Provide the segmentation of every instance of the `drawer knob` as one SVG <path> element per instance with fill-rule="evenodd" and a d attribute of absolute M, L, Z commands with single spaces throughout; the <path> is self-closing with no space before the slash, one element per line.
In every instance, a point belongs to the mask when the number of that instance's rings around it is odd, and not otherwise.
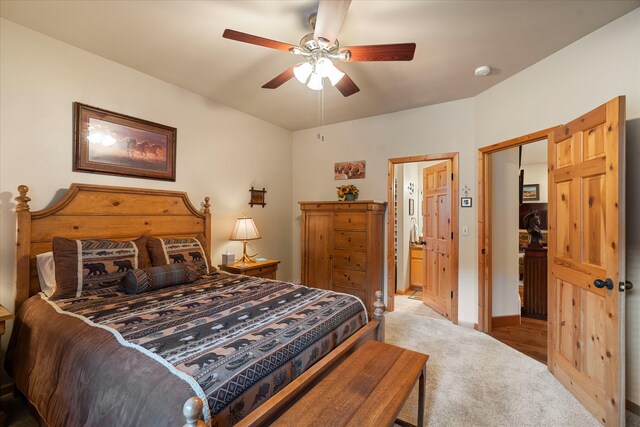
<path fill-rule="evenodd" d="M 349 281 L 351 281 L 351 278 L 349 274 L 347 277 L 348 282 Z"/>
<path fill-rule="evenodd" d="M 348 256 L 347 260 L 348 258 L 348 261 L 351 261 L 351 256 Z"/>
<path fill-rule="evenodd" d="M 351 237 L 349 237 L 348 240 L 348 242 L 351 242 Z"/>
<path fill-rule="evenodd" d="M 352 221 L 350 217 L 348 220 L 348 223 L 351 223 Z"/>

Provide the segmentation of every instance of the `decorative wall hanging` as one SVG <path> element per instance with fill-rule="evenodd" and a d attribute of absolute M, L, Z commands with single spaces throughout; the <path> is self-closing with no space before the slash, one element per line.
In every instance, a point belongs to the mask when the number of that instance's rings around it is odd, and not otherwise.
<path fill-rule="evenodd" d="M 363 160 L 359 161 L 341 162 L 334 164 L 334 180 L 359 179 L 365 179 L 365 174 L 366 162 Z"/>
<path fill-rule="evenodd" d="M 468 207 L 472 207 L 472 198 L 470 197 L 461 197 L 461 207 L 465 208 Z"/>
<path fill-rule="evenodd" d="M 538 200 L 540 199 L 539 188 L 539 184 L 526 184 L 522 186 L 522 199 L 525 200 Z"/>
<path fill-rule="evenodd" d="M 415 203 L 413 198 L 411 198 L 409 199 L 408 212 L 409 216 L 413 216 L 415 212 L 414 213 L 415 208 L 414 207 L 414 203 Z"/>
<path fill-rule="evenodd" d="M 249 204 L 252 208 L 255 205 L 260 205 L 264 208 L 265 204 L 266 206 L 265 197 L 266 191 L 264 187 L 262 190 L 254 189 L 252 186 L 250 190 L 251 195 Z"/>
<path fill-rule="evenodd" d="M 408 190 L 409 195 L 412 196 L 415 194 L 415 184 L 412 182 L 410 182 L 407 188 Z"/>
<path fill-rule="evenodd" d="M 172 181 L 176 179 L 175 165 L 176 161 L 176 128 L 163 125 L 86 105 L 76 102 L 74 106 L 74 157 L 73 170 L 78 171 Z"/>

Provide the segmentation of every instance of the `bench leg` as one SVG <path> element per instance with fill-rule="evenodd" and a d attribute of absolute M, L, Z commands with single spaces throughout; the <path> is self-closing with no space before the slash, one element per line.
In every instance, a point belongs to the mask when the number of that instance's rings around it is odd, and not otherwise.
<path fill-rule="evenodd" d="M 424 414 L 425 392 L 425 382 L 426 364 L 422 370 L 419 379 L 419 385 L 418 408 L 418 416 L 417 427 L 424 427 Z"/>
<path fill-rule="evenodd" d="M 418 400 L 418 412 L 417 423 L 418 424 L 414 425 L 404 420 L 396 419 L 394 423 L 403 427 L 424 427 L 424 413 L 425 391 L 426 365 L 422 368 L 418 382 L 419 391 Z"/>

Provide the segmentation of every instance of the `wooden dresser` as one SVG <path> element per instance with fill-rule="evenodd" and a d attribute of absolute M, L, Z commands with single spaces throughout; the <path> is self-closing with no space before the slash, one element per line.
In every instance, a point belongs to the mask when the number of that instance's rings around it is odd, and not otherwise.
<path fill-rule="evenodd" d="M 386 202 L 363 200 L 362 201 L 344 202 L 319 201 L 315 202 L 299 202 L 302 213 L 302 283 L 313 287 L 351 294 L 361 298 L 370 312 L 373 310 L 374 295 L 377 290 L 383 291 L 384 259 L 384 217 Z"/>

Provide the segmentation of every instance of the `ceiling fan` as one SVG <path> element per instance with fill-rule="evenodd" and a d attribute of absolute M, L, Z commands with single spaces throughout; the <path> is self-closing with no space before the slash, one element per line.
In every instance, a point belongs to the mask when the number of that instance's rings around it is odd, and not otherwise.
<path fill-rule="evenodd" d="M 265 38 L 229 29 L 224 30 L 223 37 L 229 39 L 284 51 L 303 57 L 304 61 L 290 67 L 263 86 L 268 89 L 275 89 L 294 77 L 311 89 L 318 90 L 323 89 L 323 81 L 325 77 L 346 97 L 358 92 L 359 88 L 341 68 L 333 63 L 334 59 L 344 62 L 388 61 L 409 61 L 413 59 L 416 43 L 407 43 L 341 47 L 336 37 L 341 27 L 350 4 L 352 0 L 320 0 L 317 14 L 312 14 L 309 18 L 309 24 L 313 31 L 302 38 L 298 46 Z"/>

